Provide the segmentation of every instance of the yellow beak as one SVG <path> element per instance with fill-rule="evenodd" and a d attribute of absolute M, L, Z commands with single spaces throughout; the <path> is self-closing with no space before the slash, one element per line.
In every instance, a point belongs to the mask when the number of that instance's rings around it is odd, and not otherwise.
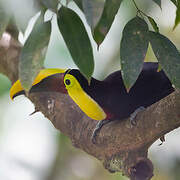
<path fill-rule="evenodd" d="M 30 89 L 33 89 L 33 86 L 37 85 L 43 80 L 53 75 L 58 74 L 63 74 L 67 71 L 64 69 L 44 69 L 42 70 L 41 70 L 35 79 L 32 85 L 32 88 Z M 17 80 L 13 85 L 10 90 L 10 98 L 12 99 L 17 96 L 21 94 L 25 94 L 25 92 L 21 84 L 20 80 Z M 53 87 L 49 87 L 52 89 L 53 91 Z M 57 78 L 54 80 L 57 81 Z M 62 81 L 63 83 L 63 80 Z M 47 88 L 46 89 L 47 91 Z M 41 90 L 42 92 L 42 89 Z"/>

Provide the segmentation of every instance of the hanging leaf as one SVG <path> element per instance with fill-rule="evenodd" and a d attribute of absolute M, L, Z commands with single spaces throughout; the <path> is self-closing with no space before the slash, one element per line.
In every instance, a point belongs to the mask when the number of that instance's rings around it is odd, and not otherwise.
<path fill-rule="evenodd" d="M 180 1 L 178 1 L 177 4 L 176 14 L 175 23 L 173 29 L 174 30 L 180 22 Z"/>
<path fill-rule="evenodd" d="M 5 31 L 10 19 L 9 15 L 7 14 L 1 4 L 0 5 L 0 40 L 1 38 L 1 37 L 4 31 Z"/>
<path fill-rule="evenodd" d="M 155 54 L 163 69 L 166 73 L 170 79 L 173 84 L 177 87 L 180 88 L 180 54 L 174 44 L 166 37 L 158 33 L 152 32 L 150 30 L 149 35 L 149 37 L 152 48 Z"/>
<path fill-rule="evenodd" d="M 153 0 L 157 5 L 161 8 L 161 0 Z"/>
<path fill-rule="evenodd" d="M 81 20 L 77 14 L 75 12 L 68 8 L 62 6 L 59 11 L 58 14 L 58 25 L 61 33 L 72 57 L 74 62 L 78 66 L 80 70 L 88 80 L 91 78 L 94 68 L 93 50 L 87 33 L 85 28 Z"/>
<path fill-rule="evenodd" d="M 106 0 L 104 7 L 104 9 L 101 17 L 97 25 L 94 30 L 93 37 L 94 39 L 98 45 L 99 46 L 103 41 L 109 31 L 112 24 L 114 20 L 115 16 L 117 13 L 120 7 L 120 5 L 122 1 L 123 0 Z"/>
<path fill-rule="evenodd" d="M 158 28 L 157 24 L 153 18 L 149 16 L 147 16 L 149 21 L 151 24 L 155 32 L 159 32 L 159 26 Z"/>
<path fill-rule="evenodd" d="M 129 89 L 135 82 L 142 68 L 145 57 L 147 50 L 149 41 L 148 40 L 148 26 L 146 22 L 142 19 L 139 17 L 135 17 L 127 23 L 123 31 L 123 34 L 120 46 L 121 67 L 122 71 L 123 79 L 125 83 L 126 88 Z"/>
<path fill-rule="evenodd" d="M 20 80 L 25 90 L 27 91 L 30 89 L 35 78 L 39 72 L 43 67 L 43 63 L 45 58 L 46 53 L 48 44 L 49 42 L 51 30 L 51 22 L 48 22 L 44 23 L 43 16 L 44 15 L 41 15 L 36 22 L 32 31 L 30 35 L 25 43 L 20 56 L 19 71 Z"/>
<path fill-rule="evenodd" d="M 104 6 L 104 0 L 98 1 L 100 0 L 95 0 L 91 1 L 87 0 L 82 0 L 83 9 L 87 22 L 91 28 L 92 32 L 93 31 L 99 20 L 102 14 Z"/>

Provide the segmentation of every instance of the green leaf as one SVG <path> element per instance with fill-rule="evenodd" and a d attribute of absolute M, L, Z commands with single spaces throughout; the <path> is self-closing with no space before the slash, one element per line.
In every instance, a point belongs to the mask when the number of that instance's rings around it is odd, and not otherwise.
<path fill-rule="evenodd" d="M 176 7 L 177 5 L 177 1 L 175 0 L 170 0 Z"/>
<path fill-rule="evenodd" d="M 149 35 L 149 37 L 152 48 L 157 58 L 163 69 L 166 73 L 168 77 L 169 77 L 171 81 L 176 87 L 180 88 L 180 54 L 174 44 L 166 37 L 158 33 L 152 32 L 150 30 Z"/>
<path fill-rule="evenodd" d="M 83 9 L 87 22 L 91 28 L 92 32 L 93 31 L 99 20 L 102 14 L 104 7 L 104 0 L 95 0 L 91 1 L 87 0 L 82 0 Z"/>
<path fill-rule="evenodd" d="M 147 53 L 146 51 L 146 55 L 144 61 L 145 62 L 158 62 L 158 61 L 152 49 L 152 47 L 150 43 L 149 42 Z"/>
<path fill-rule="evenodd" d="M 72 57 L 75 63 L 76 64 L 87 79 L 90 79 L 94 70 L 94 65 L 93 52 L 91 44 L 88 35 L 84 26 L 81 20 L 77 14 L 75 12 L 68 8 L 62 6 L 59 11 L 58 14 L 58 25 L 61 33 Z"/>
<path fill-rule="evenodd" d="M 180 22 L 180 0 L 178 0 L 177 5 L 176 14 L 175 23 L 173 29 L 174 30 Z"/>
<path fill-rule="evenodd" d="M 159 32 L 159 26 L 158 28 L 157 24 L 153 18 L 149 16 L 147 16 L 149 21 L 151 24 L 155 32 Z"/>
<path fill-rule="evenodd" d="M 43 15 L 41 15 L 36 22 L 30 35 L 25 43 L 20 56 L 19 71 L 20 80 L 25 90 L 27 91 L 30 89 L 35 78 L 39 72 L 43 67 L 43 64 L 47 49 L 48 44 L 50 39 L 51 29 L 51 22 L 49 21 L 45 23 L 44 22 Z"/>
<path fill-rule="evenodd" d="M 2 35 L 4 31 L 5 31 L 10 19 L 9 15 L 7 14 L 1 4 L 0 5 L 0 39 Z"/>
<path fill-rule="evenodd" d="M 115 16 L 117 13 L 120 7 L 120 5 L 122 1 L 123 0 L 106 0 L 104 7 L 104 9 L 101 17 L 97 25 L 94 30 L 93 37 L 94 39 L 98 45 L 99 46 L 103 41 L 106 36 L 106 35 L 109 31 L 112 24 L 114 20 Z"/>
<path fill-rule="evenodd" d="M 161 8 L 161 0 L 153 0 L 157 5 Z"/>
<path fill-rule="evenodd" d="M 145 57 L 148 47 L 149 42 L 148 39 L 148 26 L 146 22 L 142 19 L 139 17 L 135 17 L 127 23 L 123 31 L 123 34 L 120 46 L 121 69 L 122 71 L 123 79 L 125 83 L 126 88 L 129 89 L 135 82 L 142 68 Z"/>
<path fill-rule="evenodd" d="M 73 0 L 82 11 L 83 11 L 83 9 L 82 0 Z"/>

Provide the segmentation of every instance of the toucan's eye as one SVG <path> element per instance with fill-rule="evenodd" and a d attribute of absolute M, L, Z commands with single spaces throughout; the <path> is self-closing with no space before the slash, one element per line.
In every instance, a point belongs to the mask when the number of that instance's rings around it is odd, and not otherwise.
<path fill-rule="evenodd" d="M 64 78 L 64 83 L 67 89 L 72 88 L 75 84 L 75 79 L 72 75 L 68 74 L 66 74 Z"/>
<path fill-rule="evenodd" d="M 72 82 L 68 79 L 66 79 L 65 82 L 66 85 L 70 85 L 71 83 Z"/>

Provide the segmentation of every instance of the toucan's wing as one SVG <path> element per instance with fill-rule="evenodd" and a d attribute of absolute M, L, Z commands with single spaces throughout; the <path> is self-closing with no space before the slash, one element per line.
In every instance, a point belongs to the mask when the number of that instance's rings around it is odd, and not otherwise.
<path fill-rule="evenodd" d="M 166 75 L 163 70 L 162 70 L 158 72 L 158 63 L 149 62 L 145 62 L 143 66 L 143 68 L 137 80 L 129 92 L 130 102 L 131 100 L 131 106 L 136 109 L 137 108 L 140 106 L 142 106 L 147 107 L 156 102 L 160 100 L 168 95 L 174 91 L 174 89 L 170 81 Z"/>
<path fill-rule="evenodd" d="M 129 107 L 128 94 L 124 85 L 121 74 L 121 71 L 117 71 L 112 73 L 108 76 L 102 81 L 98 82 L 94 81 L 94 85 L 92 84 L 95 88 L 96 87 L 93 91 L 94 92 L 93 97 L 95 97 L 96 100 L 103 108 L 108 116 L 107 119 L 122 118 L 127 117 L 127 116 L 129 113 Z"/>

